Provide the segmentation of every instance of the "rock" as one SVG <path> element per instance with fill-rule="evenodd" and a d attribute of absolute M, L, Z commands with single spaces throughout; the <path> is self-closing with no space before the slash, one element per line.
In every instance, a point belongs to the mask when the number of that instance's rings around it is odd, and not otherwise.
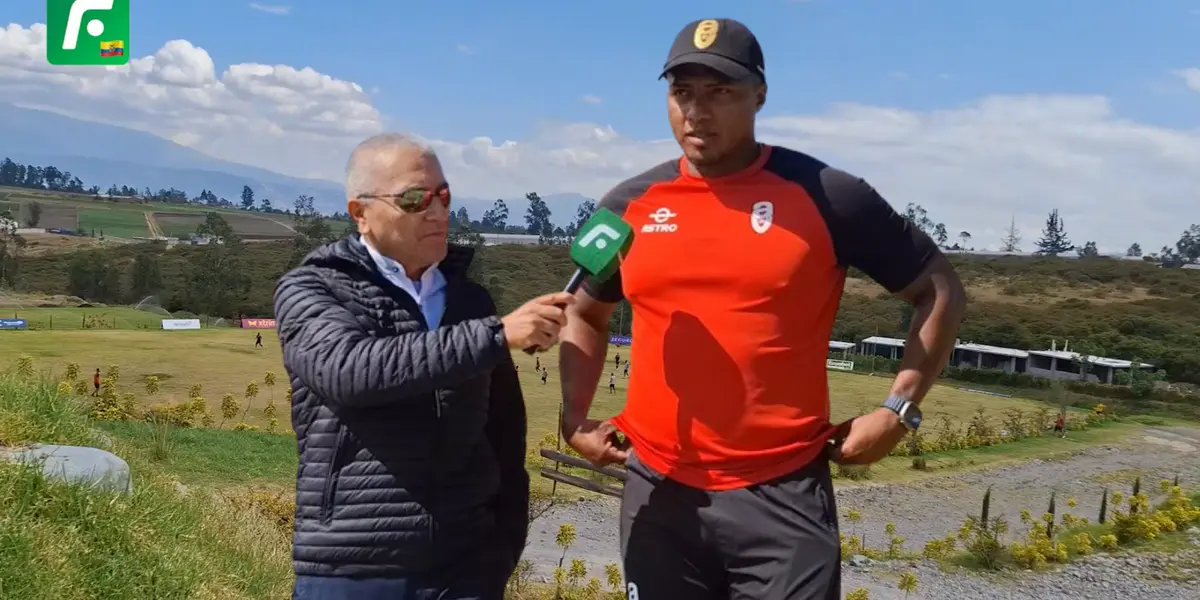
<path fill-rule="evenodd" d="M 850 560 L 851 565 L 855 567 L 861 568 L 869 566 L 874 562 L 869 558 L 863 555 L 854 555 Z"/>
<path fill-rule="evenodd" d="M 123 459 L 105 450 L 79 446 L 67 446 L 46 444 L 19 449 L 0 450 L 0 460 L 11 462 L 36 462 L 41 463 L 42 472 L 49 478 L 88 485 L 99 490 L 126 493 L 133 492 L 132 480 L 129 466 Z"/>

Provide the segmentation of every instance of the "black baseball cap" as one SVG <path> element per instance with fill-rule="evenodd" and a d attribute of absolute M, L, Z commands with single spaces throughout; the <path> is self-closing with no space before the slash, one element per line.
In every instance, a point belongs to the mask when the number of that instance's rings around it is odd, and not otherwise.
<path fill-rule="evenodd" d="M 754 34 L 741 22 L 731 19 L 702 19 L 688 24 L 677 36 L 671 48 L 659 79 L 666 77 L 671 70 L 682 65 L 693 64 L 710 68 L 736 81 L 765 83 L 765 67 L 762 49 Z"/>

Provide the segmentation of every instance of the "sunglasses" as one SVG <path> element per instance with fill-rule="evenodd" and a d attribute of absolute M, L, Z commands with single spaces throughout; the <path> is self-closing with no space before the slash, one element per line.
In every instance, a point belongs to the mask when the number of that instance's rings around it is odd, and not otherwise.
<path fill-rule="evenodd" d="M 417 213 L 426 211 L 436 198 L 444 207 L 449 208 L 452 199 L 448 184 L 444 184 L 435 189 L 431 190 L 423 188 L 411 188 L 399 194 L 360 194 L 358 198 L 369 199 L 387 200 L 397 208 L 406 213 Z"/>

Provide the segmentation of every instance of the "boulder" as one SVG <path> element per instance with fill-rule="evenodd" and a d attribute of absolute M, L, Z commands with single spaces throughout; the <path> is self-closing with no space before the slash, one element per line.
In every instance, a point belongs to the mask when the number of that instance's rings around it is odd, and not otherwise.
<path fill-rule="evenodd" d="M 38 463 L 46 477 L 89 486 L 99 490 L 126 493 L 133 492 L 132 479 L 129 466 L 123 459 L 108 451 L 90 447 L 41 444 L 29 447 L 13 449 L 0 449 L 0 460 L 18 463 Z"/>

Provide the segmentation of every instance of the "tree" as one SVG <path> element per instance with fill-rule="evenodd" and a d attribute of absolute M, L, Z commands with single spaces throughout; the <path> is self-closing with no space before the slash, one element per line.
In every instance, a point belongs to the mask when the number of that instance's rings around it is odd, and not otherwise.
<path fill-rule="evenodd" d="M 971 234 L 966 231 L 961 231 L 958 235 L 961 245 L 961 250 L 965 251 L 968 249 L 967 245 L 972 238 Z"/>
<path fill-rule="evenodd" d="M 270 199 L 266 198 L 262 198 L 260 202 L 260 207 L 262 211 L 267 213 L 272 212 L 273 208 Z"/>
<path fill-rule="evenodd" d="M 1143 252 L 1141 246 L 1135 242 L 1128 248 L 1125 255 L 1128 257 L 1143 257 Z"/>
<path fill-rule="evenodd" d="M 486 211 L 483 216 L 481 221 L 481 225 L 484 230 L 499 233 L 504 233 L 509 216 L 509 210 L 505 202 L 501 199 L 496 199 L 492 208 Z"/>
<path fill-rule="evenodd" d="M 591 216 L 593 215 L 597 207 L 595 201 L 588 199 L 580 203 L 577 209 L 576 215 L 567 232 L 567 236 L 574 237 Z"/>
<path fill-rule="evenodd" d="M 198 226 L 195 232 L 198 235 L 212 237 L 214 243 L 222 243 L 228 245 L 237 245 L 241 242 L 234 230 L 222 216 L 216 212 L 209 212 L 205 214 L 205 221 Z"/>
<path fill-rule="evenodd" d="M 526 228 L 529 235 L 539 235 L 539 243 L 545 244 L 553 242 L 553 232 L 554 228 L 550 220 L 551 212 L 547 204 L 535 192 L 525 194 L 529 204 L 525 217 Z"/>
<path fill-rule="evenodd" d="M 448 242 L 459 245 L 474 247 L 478 249 L 484 245 L 485 241 L 481 234 L 473 230 L 470 224 L 464 222 L 459 224 L 456 228 L 452 229 L 448 237 Z"/>
<path fill-rule="evenodd" d="M 249 210 L 253 209 L 255 203 L 254 192 L 248 185 L 244 185 L 241 195 L 241 204 L 243 209 Z"/>
<path fill-rule="evenodd" d="M 185 271 L 187 284 L 183 297 L 190 311 L 205 315 L 233 317 L 238 311 L 238 305 L 243 303 L 252 283 L 246 272 L 243 255 L 244 247 L 240 244 L 223 244 L 211 243 L 202 247 L 189 258 Z"/>
<path fill-rule="evenodd" d="M 1100 255 L 1095 241 L 1088 241 L 1081 247 L 1077 248 L 1077 252 L 1080 257 L 1097 257 Z"/>
<path fill-rule="evenodd" d="M 1176 243 L 1176 251 L 1179 257 L 1186 263 L 1195 263 L 1200 260 L 1200 225 L 1194 223 L 1184 232 Z"/>
<path fill-rule="evenodd" d="M 471 220 L 468 212 L 465 206 L 459 208 L 456 212 L 451 213 L 449 221 L 450 229 L 453 230 L 464 224 L 470 227 L 471 223 Z"/>
<path fill-rule="evenodd" d="M 115 302 L 120 301 L 121 291 L 120 287 L 121 273 L 119 265 L 111 262 L 91 261 L 86 255 L 80 254 L 73 257 L 68 263 L 67 268 L 69 293 L 76 296 L 89 300 L 101 302 Z"/>
<path fill-rule="evenodd" d="M 1036 243 L 1040 254 L 1055 256 L 1072 250 L 1074 246 L 1069 240 L 1065 232 L 1065 222 L 1060 218 L 1058 209 L 1054 209 L 1049 213 L 1041 238 Z"/>
<path fill-rule="evenodd" d="M 293 247 L 290 259 L 290 268 L 298 265 L 307 254 L 321 245 L 334 240 L 333 232 L 327 221 L 315 207 L 312 196 L 302 195 L 295 200 L 293 207 L 293 227 L 295 234 L 292 239 Z"/>
<path fill-rule="evenodd" d="M 1010 225 L 1006 232 L 1005 236 L 1002 241 L 1002 251 L 1007 252 L 1019 252 L 1021 238 L 1020 233 L 1015 224 L 1015 216 L 1010 221 Z"/>
<path fill-rule="evenodd" d="M 26 218 L 26 225 L 31 228 L 37 227 L 43 212 L 43 207 L 38 201 L 32 201 L 27 204 L 28 214 Z"/>
<path fill-rule="evenodd" d="M 14 284 L 19 271 L 20 259 L 20 252 L 26 244 L 24 238 L 16 233 L 18 226 L 17 222 L 8 210 L 0 210 L 0 284 Z"/>
<path fill-rule="evenodd" d="M 940 223 L 936 223 L 930 219 L 926 209 L 920 205 L 915 203 L 907 203 L 903 217 L 909 221 L 912 225 L 931 237 L 936 241 L 940 239 L 939 246 L 944 246 L 947 236 L 944 224 Z"/>
<path fill-rule="evenodd" d="M 947 229 L 943 223 L 938 223 L 935 227 L 932 237 L 940 248 L 947 248 L 948 237 L 949 238 Z"/>
<path fill-rule="evenodd" d="M 163 277 L 158 257 L 152 254 L 140 253 L 135 257 L 131 279 L 131 296 L 138 301 L 145 297 L 157 294 L 163 290 Z"/>

